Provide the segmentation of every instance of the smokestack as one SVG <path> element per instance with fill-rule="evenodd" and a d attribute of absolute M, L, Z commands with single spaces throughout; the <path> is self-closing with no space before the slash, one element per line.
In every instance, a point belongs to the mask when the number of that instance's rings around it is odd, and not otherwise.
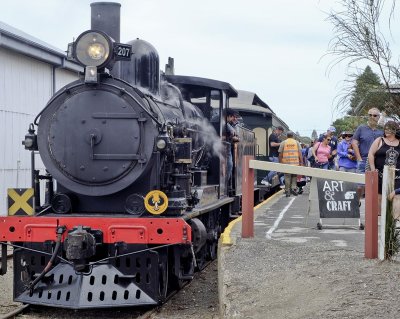
<path fill-rule="evenodd" d="M 91 30 L 97 30 L 102 31 L 106 33 L 113 38 L 116 42 L 120 42 L 120 9 L 121 5 L 119 3 L 107 2 L 97 2 L 91 4 Z"/>
<path fill-rule="evenodd" d="M 91 29 L 105 32 L 108 35 L 113 38 L 115 42 L 120 42 L 120 12 L 121 4 L 113 2 L 96 2 L 91 4 Z M 113 67 L 111 74 L 116 77 L 120 78 L 120 62 L 116 62 Z"/>

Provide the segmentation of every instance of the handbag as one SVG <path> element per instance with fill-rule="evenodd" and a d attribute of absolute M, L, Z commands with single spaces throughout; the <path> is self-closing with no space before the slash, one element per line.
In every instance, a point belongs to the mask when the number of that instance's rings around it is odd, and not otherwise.
<path fill-rule="evenodd" d="M 314 155 L 311 155 L 311 156 L 306 159 L 310 162 L 310 166 L 313 167 L 315 166 L 315 161 L 316 163 Z M 321 142 L 319 142 L 318 146 L 315 152 L 316 156 L 320 145 L 321 145 Z"/>

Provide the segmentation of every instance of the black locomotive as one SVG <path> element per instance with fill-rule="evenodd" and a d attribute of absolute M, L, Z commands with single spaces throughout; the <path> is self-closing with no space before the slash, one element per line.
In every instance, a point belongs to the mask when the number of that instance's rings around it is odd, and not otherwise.
<path fill-rule="evenodd" d="M 26 303 L 79 309 L 85 308 L 158 304 L 166 299 L 169 293 L 191 279 L 195 270 L 202 269 L 207 261 L 215 258 L 218 236 L 226 225 L 231 214 L 240 211 L 241 157 L 245 154 L 255 154 L 254 133 L 241 127 L 236 128 L 240 141 L 234 147 L 236 170 L 232 181 L 226 180 L 226 154 L 231 151 L 232 145 L 224 140 L 225 124 L 223 112 L 228 106 L 229 97 L 237 96 L 236 90 L 226 82 L 183 76 L 160 76 L 158 54 L 150 44 L 142 40 L 135 40 L 125 44 L 119 42 L 119 3 L 93 3 L 92 8 L 92 29 L 83 33 L 69 47 L 68 56 L 83 66 L 82 78 L 66 86 L 56 93 L 37 117 L 30 128 L 24 142 L 25 148 L 32 152 L 32 157 L 38 151 L 48 173 L 43 176 L 32 166 L 35 198 L 35 208 L 32 216 L 11 216 L 0 218 L 0 240 L 14 244 L 14 300 Z M 47 190 L 45 198 L 40 199 L 40 186 L 46 182 Z"/>

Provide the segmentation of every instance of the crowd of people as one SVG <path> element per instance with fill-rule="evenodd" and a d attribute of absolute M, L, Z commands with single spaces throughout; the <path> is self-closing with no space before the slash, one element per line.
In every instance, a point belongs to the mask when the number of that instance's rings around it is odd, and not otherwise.
<path fill-rule="evenodd" d="M 382 131 L 378 126 L 380 111 L 376 108 L 372 108 L 368 110 L 368 119 L 367 123 L 359 126 L 355 131 L 345 131 L 337 136 L 335 127 L 331 126 L 308 146 L 294 140 L 292 131 L 286 132 L 287 140 L 281 140 L 284 131 L 282 127 L 276 127 L 269 139 L 269 161 L 293 165 L 303 165 L 321 169 L 336 170 L 347 172 L 364 174 L 366 170 L 377 170 L 379 178 L 379 194 L 382 194 L 382 177 L 384 164 L 396 167 L 395 190 L 389 195 L 389 199 L 393 201 L 393 217 L 400 218 L 400 125 L 393 121 L 386 122 Z M 302 187 L 298 183 L 305 178 L 289 174 L 284 174 L 285 196 L 297 195 L 302 192 Z M 278 172 L 270 171 L 261 183 L 269 186 L 273 177 Z M 358 185 L 358 199 L 362 198 L 364 191 L 364 185 Z"/>
<path fill-rule="evenodd" d="M 395 190 L 389 194 L 389 199 L 393 201 L 393 215 L 395 219 L 400 219 L 400 125 L 394 121 L 386 121 L 382 131 L 378 126 L 380 115 L 380 110 L 372 107 L 368 112 L 368 123 L 358 126 L 355 132 L 345 131 L 337 136 L 335 126 L 330 126 L 326 131 L 308 145 L 301 143 L 294 139 L 294 134 L 291 130 L 285 133 L 287 139 L 283 139 L 285 129 L 281 126 L 276 127 L 270 135 L 268 141 L 269 146 L 268 161 L 292 165 L 302 165 L 322 169 L 364 174 L 366 170 L 377 170 L 379 179 L 379 195 L 382 195 L 382 179 L 384 166 L 389 165 L 395 167 Z M 281 186 L 284 190 L 287 197 L 300 195 L 306 182 L 306 177 L 289 174 L 284 174 L 270 170 L 261 182 L 262 185 L 271 186 L 273 177 L 278 176 Z M 226 114 L 228 126 L 227 140 L 234 144 L 237 140 L 234 127 L 237 123 L 237 114 L 229 109 Z M 232 166 L 232 154 L 228 154 L 228 176 L 231 176 Z M 358 185 L 358 198 L 361 199 L 364 193 L 364 185 Z"/>

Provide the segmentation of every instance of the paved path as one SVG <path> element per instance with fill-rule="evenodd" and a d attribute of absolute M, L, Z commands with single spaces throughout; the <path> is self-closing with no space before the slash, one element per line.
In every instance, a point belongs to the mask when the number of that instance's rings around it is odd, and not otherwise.
<path fill-rule="evenodd" d="M 359 230 L 359 219 L 322 219 L 323 227 L 322 231 L 317 229 L 317 224 L 320 220 L 317 208 L 317 203 L 311 203 L 312 208 L 308 215 L 308 192 L 296 197 L 292 196 L 288 198 L 281 196 L 281 198 L 271 206 L 267 205 L 261 208 L 255 215 L 255 236 L 287 242 L 299 243 L 312 242 L 330 242 L 333 247 L 348 247 L 362 252 L 364 248 L 364 231 Z M 364 210 L 361 206 L 361 220 L 364 224 Z"/>
<path fill-rule="evenodd" d="M 358 219 L 323 219 L 323 230 L 317 230 L 318 215 L 315 204 L 308 215 L 308 194 L 287 198 L 278 193 L 273 199 L 258 208 L 255 213 L 255 238 L 241 239 L 241 222 L 237 223 L 232 227 L 231 236 L 233 245 L 229 246 L 219 245 L 218 269 L 220 312 L 222 318 L 269 318 L 277 319 L 300 318 L 352 318 L 356 319 L 397 318 L 400 311 L 400 262 L 383 262 L 364 259 L 364 231 L 358 229 Z"/>

